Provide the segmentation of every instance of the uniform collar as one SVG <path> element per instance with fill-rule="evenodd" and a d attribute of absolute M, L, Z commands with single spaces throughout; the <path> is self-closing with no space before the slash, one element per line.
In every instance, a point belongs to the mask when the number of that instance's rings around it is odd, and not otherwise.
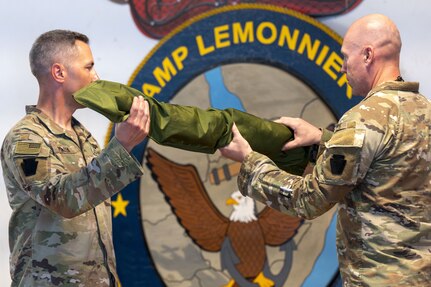
<path fill-rule="evenodd" d="M 402 91 L 418 93 L 419 89 L 419 83 L 417 82 L 413 82 L 393 81 L 388 81 L 382 83 L 375 87 L 369 92 L 365 98 L 367 98 L 373 95 L 378 92 L 382 91 L 383 90 L 391 90 Z"/>
<path fill-rule="evenodd" d="M 26 113 L 35 115 L 44 126 L 53 134 L 58 136 L 59 135 L 68 135 L 68 131 L 63 128 L 56 123 L 44 113 L 33 105 L 30 105 L 26 106 Z M 75 130 L 78 133 L 84 135 L 85 138 L 88 138 L 91 134 L 82 126 L 80 122 L 73 117 L 72 118 L 72 126 Z"/>

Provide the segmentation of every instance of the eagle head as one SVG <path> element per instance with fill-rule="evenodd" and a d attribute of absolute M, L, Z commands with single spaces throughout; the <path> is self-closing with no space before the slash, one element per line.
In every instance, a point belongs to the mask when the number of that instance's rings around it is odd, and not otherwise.
<path fill-rule="evenodd" d="M 255 202 L 252 198 L 243 196 L 239 191 L 234 191 L 231 196 L 226 202 L 227 205 L 233 205 L 233 210 L 229 217 L 231 221 L 238 221 L 243 223 L 247 223 L 258 219 L 255 214 Z"/>

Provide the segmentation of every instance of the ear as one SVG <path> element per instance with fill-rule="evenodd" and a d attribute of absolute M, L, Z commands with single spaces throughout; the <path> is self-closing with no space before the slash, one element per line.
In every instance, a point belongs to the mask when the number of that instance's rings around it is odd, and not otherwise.
<path fill-rule="evenodd" d="M 51 67 L 51 74 L 54 80 L 58 82 L 64 82 L 65 76 L 66 76 L 66 72 L 65 68 L 62 64 L 56 63 L 54 63 Z"/>
<path fill-rule="evenodd" d="M 374 56 L 374 51 L 373 47 L 369 46 L 367 46 L 363 49 L 363 53 L 364 61 L 366 64 L 370 64 L 373 60 Z"/>

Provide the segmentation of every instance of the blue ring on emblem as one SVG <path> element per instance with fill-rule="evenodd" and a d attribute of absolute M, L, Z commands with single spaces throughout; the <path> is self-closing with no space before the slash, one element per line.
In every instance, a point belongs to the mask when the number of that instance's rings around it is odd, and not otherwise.
<path fill-rule="evenodd" d="M 153 97 L 159 101 L 168 102 L 172 100 L 178 91 L 196 77 L 216 67 L 234 63 L 256 63 L 276 67 L 291 74 L 310 87 L 327 105 L 337 119 L 351 107 L 357 104 L 361 98 L 353 96 L 349 99 L 347 84 L 337 69 L 341 66 L 340 59 L 341 37 L 324 25 L 313 18 L 294 11 L 274 6 L 254 4 L 243 4 L 235 6 L 229 6 L 214 10 L 192 19 L 179 27 L 161 40 L 158 44 L 140 64 L 133 74 L 128 84 L 134 88 L 142 91 L 145 83 L 161 89 Z M 123 198 L 130 201 L 127 207 L 127 217 L 120 216 L 113 219 L 113 235 L 116 253 L 118 272 L 123 286 L 165 286 L 155 267 L 145 238 L 140 215 L 140 181 L 135 181 L 121 191 Z M 260 40 L 255 37 L 253 41 L 246 41 L 224 47 L 212 37 L 215 27 L 220 27 L 227 34 L 234 25 L 245 27 L 252 24 L 255 30 L 260 29 Z M 297 45 L 292 49 L 286 45 L 278 46 L 278 39 L 271 41 L 275 31 L 279 34 L 283 27 L 288 27 L 291 35 L 299 31 Z M 162 66 L 163 60 L 175 65 L 175 75 L 163 81 L 163 88 L 152 73 Z M 147 139 L 132 151 L 138 160 L 142 161 L 147 144 Z M 181 50 L 188 53 L 178 66 L 178 58 L 185 55 L 174 53 Z M 315 49 L 316 41 L 320 42 L 319 46 Z M 197 39 L 201 37 L 200 48 Z"/>

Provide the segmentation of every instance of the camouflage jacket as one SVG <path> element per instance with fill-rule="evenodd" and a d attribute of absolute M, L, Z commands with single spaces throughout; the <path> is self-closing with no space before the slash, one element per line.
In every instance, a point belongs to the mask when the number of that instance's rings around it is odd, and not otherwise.
<path fill-rule="evenodd" d="M 27 107 L 27 115 L 13 127 L 4 140 L 1 152 L 2 168 L 12 214 L 9 225 L 10 262 L 11 268 L 12 286 L 114 286 L 117 276 L 113 246 L 110 197 L 143 174 L 142 167 L 123 147 L 114 137 L 102 152 L 96 141 L 84 127 L 74 119 L 72 123 L 75 132 L 66 131 L 34 107 Z"/>
<path fill-rule="evenodd" d="M 357 105 L 350 110 L 340 119 L 330 140 L 325 143 L 312 173 L 303 177 L 292 175 L 280 170 L 266 157 L 255 152 L 248 155 L 242 165 L 238 181 L 241 192 L 285 213 L 309 219 L 319 216 L 338 203 L 337 246 L 340 269 L 345 286 L 429 286 L 431 279 L 431 170 L 431 121 L 430 116 L 431 106 L 429 100 L 418 93 L 418 83 L 390 81 L 382 84 L 375 88 Z"/>

